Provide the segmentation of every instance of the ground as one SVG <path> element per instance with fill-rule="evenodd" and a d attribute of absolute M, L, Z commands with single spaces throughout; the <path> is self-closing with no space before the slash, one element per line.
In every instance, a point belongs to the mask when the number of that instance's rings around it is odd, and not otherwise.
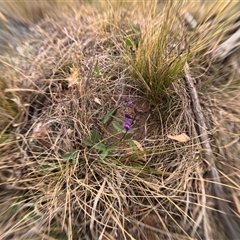
<path fill-rule="evenodd" d="M 239 103 L 239 50 L 229 51 L 221 46 L 239 27 L 238 15 L 239 3 L 216 2 L 146 1 L 88 1 L 72 3 L 53 1 L 36 4 L 23 1 L 16 4 L 6 2 L 0 3 L 0 85 L 0 209 L 0 239 L 149 239 L 237 239 L 240 234 L 238 229 L 240 212 L 239 145 L 240 114 Z"/>

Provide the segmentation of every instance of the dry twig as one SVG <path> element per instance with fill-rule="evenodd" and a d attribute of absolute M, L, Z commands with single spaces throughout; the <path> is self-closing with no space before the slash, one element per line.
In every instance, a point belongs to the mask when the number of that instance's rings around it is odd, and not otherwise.
<path fill-rule="evenodd" d="M 240 29 L 238 29 L 233 35 L 224 42 L 218 46 L 214 52 L 215 58 L 217 60 L 222 60 L 229 56 L 230 55 L 237 50 L 240 46 Z"/>

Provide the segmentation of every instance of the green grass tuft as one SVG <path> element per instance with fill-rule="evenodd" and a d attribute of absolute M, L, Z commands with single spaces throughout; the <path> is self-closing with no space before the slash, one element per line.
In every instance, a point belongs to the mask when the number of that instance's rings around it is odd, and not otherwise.
<path fill-rule="evenodd" d="M 178 2 L 169 2 L 164 6 L 163 11 L 153 16 L 141 33 L 141 39 L 136 47 L 136 53 L 131 58 L 131 65 L 135 76 L 140 82 L 149 97 L 156 101 L 159 100 L 169 86 L 183 75 L 183 68 L 189 54 L 189 50 L 187 44 L 185 43 L 184 30 L 181 22 L 176 13 L 180 5 Z"/>

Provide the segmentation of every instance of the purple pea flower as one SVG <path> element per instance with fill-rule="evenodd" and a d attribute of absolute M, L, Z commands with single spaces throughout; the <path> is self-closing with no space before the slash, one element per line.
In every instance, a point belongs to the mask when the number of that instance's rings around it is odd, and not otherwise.
<path fill-rule="evenodd" d="M 131 100 L 128 102 L 128 106 L 131 107 L 133 106 L 133 102 Z"/>
<path fill-rule="evenodd" d="M 133 119 L 129 114 L 125 114 L 125 119 L 123 123 L 123 128 L 127 131 L 131 130 L 132 128 Z"/>
<path fill-rule="evenodd" d="M 126 101 L 126 97 L 122 97 L 120 104 L 123 105 L 125 105 Z"/>
<path fill-rule="evenodd" d="M 133 102 L 130 98 L 124 97 L 122 97 L 120 104 L 123 105 L 131 107 L 133 106 Z"/>

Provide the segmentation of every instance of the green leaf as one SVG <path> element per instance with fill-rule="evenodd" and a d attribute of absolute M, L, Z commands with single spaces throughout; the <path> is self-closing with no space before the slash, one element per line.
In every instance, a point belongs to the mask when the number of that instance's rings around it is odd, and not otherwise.
<path fill-rule="evenodd" d="M 94 144 L 95 143 L 99 142 L 100 136 L 99 131 L 97 130 L 92 130 L 91 133 L 91 140 Z"/>
<path fill-rule="evenodd" d="M 18 209 L 19 211 L 20 205 L 20 204 L 15 203 L 11 206 L 10 207 L 9 209 L 11 214 L 14 215 L 16 212 L 17 214 Z"/>
<path fill-rule="evenodd" d="M 138 149 L 135 143 L 131 140 L 129 140 L 128 145 L 129 143 L 129 147 L 135 151 L 138 151 Z"/>
<path fill-rule="evenodd" d="M 116 146 L 109 146 L 109 148 L 108 146 L 106 150 L 111 151 L 117 150 L 119 148 Z"/>
<path fill-rule="evenodd" d="M 83 143 L 87 146 L 92 147 L 93 145 L 93 143 L 89 140 L 91 139 L 83 139 Z"/>
<path fill-rule="evenodd" d="M 100 155 L 100 157 L 102 160 L 105 159 L 108 154 L 108 150 L 103 151 Z"/>
<path fill-rule="evenodd" d="M 108 121 L 113 115 L 119 107 L 115 107 L 109 111 L 105 116 L 103 120 L 103 122 L 105 125 Z"/>
<path fill-rule="evenodd" d="M 131 134 L 134 132 L 132 131 L 134 130 L 129 130 L 127 133 L 128 134 L 132 133 Z M 124 133 L 126 133 L 126 132 L 127 131 L 123 130 Z"/>
<path fill-rule="evenodd" d="M 136 29 L 133 25 L 134 24 L 128 23 L 128 26 L 132 29 L 135 34 L 139 34 L 139 30 Z"/>
<path fill-rule="evenodd" d="M 10 138 L 10 134 L 3 134 L 0 139 L 0 144 L 4 143 L 6 141 Z"/>
<path fill-rule="evenodd" d="M 130 38 L 126 38 L 125 41 L 126 46 L 131 47 L 135 46 L 134 45 L 131 39 Z"/>
<path fill-rule="evenodd" d="M 123 130 L 123 128 L 118 122 L 114 121 L 113 120 L 112 124 L 115 129 L 120 132 L 124 131 Z"/>
<path fill-rule="evenodd" d="M 74 150 L 73 150 L 69 153 L 67 153 L 63 155 L 63 159 L 68 160 L 74 160 L 77 156 L 78 151 Z"/>
<path fill-rule="evenodd" d="M 121 133 L 128 134 L 132 134 L 133 132 L 133 130 L 130 130 L 126 132 L 126 130 L 124 128 L 121 132 Z"/>
<path fill-rule="evenodd" d="M 112 116 L 113 119 L 119 122 L 123 120 L 122 119 L 118 117 L 114 116 Z"/>
<path fill-rule="evenodd" d="M 95 145 L 94 144 L 93 148 L 99 150 L 105 151 L 106 149 L 106 148 L 105 144 L 101 143 L 99 143 Z"/>
<path fill-rule="evenodd" d="M 99 75 L 101 75 L 101 74 L 100 70 L 98 66 L 94 66 L 93 71 L 95 73 Z"/>

